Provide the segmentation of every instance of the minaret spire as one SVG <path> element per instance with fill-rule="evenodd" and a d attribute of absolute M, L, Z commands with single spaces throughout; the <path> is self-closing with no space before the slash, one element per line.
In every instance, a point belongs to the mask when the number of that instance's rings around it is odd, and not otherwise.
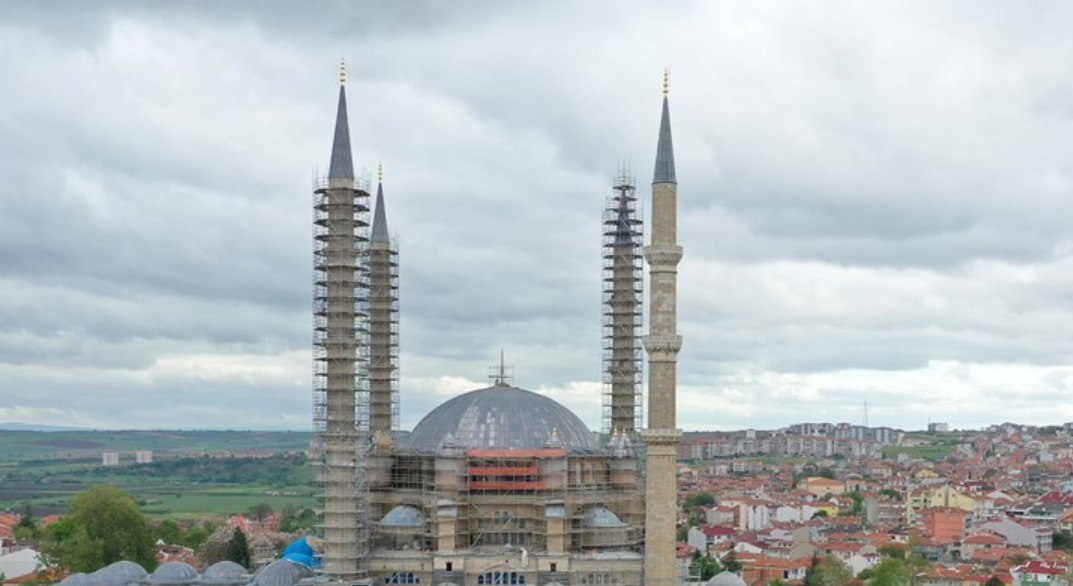
<path fill-rule="evenodd" d="M 649 374 L 648 428 L 641 434 L 647 444 L 646 483 L 645 585 L 650 586 L 673 586 L 676 582 L 675 530 L 676 524 L 676 457 L 681 432 L 676 425 L 677 356 L 683 340 L 677 333 L 677 266 L 682 257 L 682 249 L 677 243 L 677 189 L 668 103 L 669 77 L 665 72 L 663 86 L 663 103 L 652 188 L 652 218 L 651 243 L 643 250 L 650 277 L 649 333 L 643 341 L 648 355 Z"/>
<path fill-rule="evenodd" d="M 384 202 L 383 187 L 383 167 L 381 163 L 378 168 L 378 183 L 374 214 L 371 232 L 371 242 L 376 243 L 390 243 L 389 234 L 386 217 L 386 210 Z"/>
<path fill-rule="evenodd" d="M 668 98 L 669 90 L 669 72 L 665 70 L 664 76 L 662 113 L 659 131 L 653 183 L 676 183 L 676 177 Z"/>
<path fill-rule="evenodd" d="M 355 176 L 352 159 L 349 130 L 345 86 L 346 81 L 345 62 L 341 65 L 339 97 L 328 179 L 353 180 Z"/>

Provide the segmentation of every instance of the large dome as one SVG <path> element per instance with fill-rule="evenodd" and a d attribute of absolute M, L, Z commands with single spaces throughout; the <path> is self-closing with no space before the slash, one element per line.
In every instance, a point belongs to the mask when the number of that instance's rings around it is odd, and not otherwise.
<path fill-rule="evenodd" d="M 594 452 L 600 449 L 599 443 L 583 422 L 569 410 L 552 399 L 526 390 L 508 386 L 495 386 L 469 392 L 449 400 L 437 407 L 419 422 L 409 437 L 408 446 L 414 450 L 434 452 L 449 435 L 457 445 L 465 449 L 535 449 L 559 445 L 570 452 Z"/>

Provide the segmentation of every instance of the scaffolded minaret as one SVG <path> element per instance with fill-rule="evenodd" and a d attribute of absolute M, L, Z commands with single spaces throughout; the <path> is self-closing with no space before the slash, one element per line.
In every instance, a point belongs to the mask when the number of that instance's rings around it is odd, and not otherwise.
<path fill-rule="evenodd" d="M 325 543 L 322 559 L 325 573 L 333 579 L 350 582 L 360 577 L 362 553 L 363 498 L 360 481 L 365 477 L 361 467 L 364 462 L 363 444 L 360 432 L 363 423 L 359 408 L 363 400 L 358 396 L 362 386 L 361 367 L 366 276 L 361 260 L 368 246 L 368 191 L 355 178 L 351 154 L 346 102 L 344 71 L 341 81 L 328 181 L 316 180 L 314 191 L 314 427 L 323 450 L 323 459 L 319 474 L 322 490 L 322 533 Z"/>
<path fill-rule="evenodd" d="M 676 377 L 677 355 L 683 340 L 677 333 L 676 314 L 677 266 L 682 257 L 682 249 L 677 243 L 677 188 L 668 102 L 669 80 L 665 72 L 663 89 L 664 95 L 652 189 L 652 219 L 651 242 L 644 250 L 650 277 L 649 334 L 643 339 L 649 362 L 648 428 L 641 433 L 647 446 L 646 484 L 645 585 L 650 586 L 673 586 L 676 581 L 676 465 L 677 449 L 681 432 L 676 426 Z"/>
<path fill-rule="evenodd" d="M 389 236 L 383 192 L 382 167 L 379 176 L 369 252 L 369 354 L 368 361 L 369 383 L 369 430 L 373 434 L 380 432 L 388 433 L 398 428 L 399 407 L 398 378 L 399 369 L 398 360 L 398 253 Z"/>
<path fill-rule="evenodd" d="M 603 354 L 604 414 L 603 429 L 605 433 L 622 432 L 632 436 L 639 426 L 642 381 L 641 354 L 642 298 L 643 293 L 642 222 L 638 217 L 634 183 L 629 173 L 623 169 L 617 178 L 612 193 L 606 201 L 603 218 Z"/>

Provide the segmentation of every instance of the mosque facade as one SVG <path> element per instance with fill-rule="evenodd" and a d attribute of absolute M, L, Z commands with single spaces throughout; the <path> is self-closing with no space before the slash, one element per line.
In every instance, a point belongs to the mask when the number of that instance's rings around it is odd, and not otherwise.
<path fill-rule="evenodd" d="M 502 372 L 492 385 L 454 397 L 429 412 L 403 441 L 397 431 L 397 388 L 384 383 L 382 392 L 363 388 L 362 377 L 397 381 L 397 357 L 390 363 L 388 349 L 397 347 L 397 329 L 380 327 L 394 337 L 376 339 L 376 300 L 369 306 L 370 265 L 361 265 L 389 242 L 381 176 L 371 238 L 367 238 L 368 190 L 353 174 L 344 90 L 341 86 L 329 178 L 315 193 L 315 207 L 321 205 L 317 252 L 319 297 L 315 301 L 315 372 L 324 372 L 315 387 L 315 419 L 325 455 L 320 475 L 323 488 L 324 574 L 333 580 L 350 583 L 469 586 L 512 585 L 553 586 L 671 584 L 675 582 L 675 518 L 674 463 L 678 434 L 674 426 L 674 360 L 682 339 L 675 334 L 675 268 L 681 256 L 674 227 L 676 184 L 665 90 L 654 182 L 654 241 L 644 251 L 653 284 L 652 332 L 643 340 L 649 356 L 651 429 L 635 430 L 637 399 L 631 387 L 616 393 L 611 408 L 625 427 L 594 434 L 573 412 L 548 397 L 511 385 Z M 641 259 L 637 247 L 623 248 L 621 234 L 614 241 L 631 256 L 622 270 L 636 273 Z M 624 364 L 640 341 L 620 340 Z M 639 227 L 623 220 L 619 208 L 614 222 L 640 237 Z M 615 311 L 640 316 L 640 308 L 618 302 Z M 642 462 L 634 445 L 643 438 L 648 457 Z M 631 281 L 624 290 L 639 297 L 640 288 Z M 646 547 L 646 536 L 668 542 Z M 397 251 L 392 250 L 388 260 L 397 267 Z M 639 370 L 621 378 L 639 378 Z"/>

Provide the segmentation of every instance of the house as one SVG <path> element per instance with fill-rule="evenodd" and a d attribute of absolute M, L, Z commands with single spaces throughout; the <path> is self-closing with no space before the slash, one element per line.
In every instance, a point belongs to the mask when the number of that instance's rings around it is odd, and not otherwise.
<path fill-rule="evenodd" d="M 969 513 L 961 509 L 950 507 L 936 507 L 919 510 L 917 526 L 923 534 L 942 544 L 951 544 L 961 540 L 964 534 L 965 526 Z"/>
<path fill-rule="evenodd" d="M 710 525 L 702 525 L 689 528 L 687 535 L 687 543 L 702 553 L 707 553 L 711 545 L 732 541 L 737 533 L 735 529 L 731 527 Z"/>
<path fill-rule="evenodd" d="M 36 573 L 41 563 L 38 552 L 32 549 L 21 549 L 4 555 L 0 555 L 0 576 L 3 576 L 5 583 L 9 580 L 14 580 L 26 576 L 30 576 Z"/>
<path fill-rule="evenodd" d="M 803 580 L 811 562 L 811 557 L 806 557 L 791 559 L 774 558 L 762 555 L 758 555 L 745 562 L 741 575 L 747 584 L 768 584 L 774 580 L 779 579 L 785 582 L 796 580 Z"/>
<path fill-rule="evenodd" d="M 1007 518 L 1000 521 L 987 522 L 980 527 L 984 530 L 992 532 L 1003 536 L 1009 545 L 1027 547 L 1041 554 L 1051 550 L 1053 535 L 1052 531 L 1044 526 L 1040 526 L 1025 522 L 1020 523 L 1011 519 Z"/>
<path fill-rule="evenodd" d="M 1010 573 L 1014 580 L 1014 586 L 1068 586 L 1068 579 L 1066 575 L 1069 569 L 1068 563 L 1060 562 L 1051 562 L 1040 560 L 1030 560 L 1021 565 L 1010 569 Z"/>
<path fill-rule="evenodd" d="M 829 494 L 834 495 L 844 494 L 845 490 L 845 486 L 844 482 L 830 479 L 823 477 L 810 477 L 801 481 L 799 487 L 807 491 L 817 497 L 822 497 Z"/>
<path fill-rule="evenodd" d="M 963 539 L 960 551 L 962 559 L 971 559 L 976 550 L 1003 547 L 1007 545 L 1005 538 L 997 534 L 984 532 L 970 535 Z"/>

